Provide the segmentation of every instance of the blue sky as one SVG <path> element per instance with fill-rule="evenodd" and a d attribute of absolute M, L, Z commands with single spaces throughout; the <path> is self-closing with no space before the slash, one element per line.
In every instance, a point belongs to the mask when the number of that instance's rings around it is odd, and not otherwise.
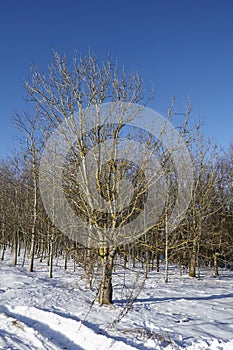
<path fill-rule="evenodd" d="M 12 114 L 28 107 L 23 99 L 24 93 L 23 85 L 24 79 L 28 77 L 30 64 L 34 62 L 45 72 L 52 59 L 51 48 L 71 56 L 76 49 L 85 54 L 90 47 L 100 59 L 106 57 L 109 52 L 120 64 L 124 64 L 129 73 L 137 68 L 142 76 L 146 86 L 154 85 L 155 99 L 149 106 L 164 114 L 169 104 L 171 96 L 177 96 L 177 107 L 181 109 L 190 95 L 193 107 L 193 119 L 199 116 L 205 120 L 204 132 L 208 136 L 215 138 L 222 146 L 227 147 L 233 140 L 233 2 L 229 0 L 175 0 L 120 0 L 116 1 L 106 0 L 41 0 L 35 1 L 25 0 L 0 1 L 0 43 L 1 47 L 0 68 L 0 156 L 5 156 L 12 147 L 16 133 L 12 121 Z"/>

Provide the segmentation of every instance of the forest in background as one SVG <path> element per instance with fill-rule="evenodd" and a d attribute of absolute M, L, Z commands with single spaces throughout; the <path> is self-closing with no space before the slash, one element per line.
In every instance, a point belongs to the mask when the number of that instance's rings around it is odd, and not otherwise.
<path fill-rule="evenodd" d="M 104 247 L 93 248 L 85 246 L 63 234 L 52 222 L 44 208 L 39 189 L 39 169 L 41 156 L 44 145 L 52 131 L 64 120 L 75 112 L 80 111 L 91 105 L 98 105 L 107 101 L 115 102 L 120 101 L 147 104 L 151 96 L 145 97 L 141 76 L 137 73 L 128 74 L 109 59 L 100 64 L 93 53 L 82 58 L 75 56 L 71 61 L 55 52 L 54 63 L 50 66 L 48 74 L 40 73 L 36 66 L 32 66 L 31 79 L 25 84 L 29 104 L 34 105 L 34 113 L 17 114 L 14 118 L 15 126 L 20 129 L 22 137 L 17 151 L 10 158 L 0 160 L 0 256 L 3 261 L 6 250 L 13 251 L 13 264 L 17 265 L 18 256 L 23 257 L 22 264 L 29 260 L 29 270 L 33 271 L 34 259 L 47 260 L 49 277 L 53 276 L 53 266 L 58 256 L 64 257 L 64 266 L 66 270 L 68 260 L 72 259 L 83 268 L 92 289 L 95 274 L 100 273 L 96 266 L 101 265 L 101 275 L 99 289 L 99 301 L 101 305 L 112 302 L 112 273 L 118 256 L 125 266 L 135 266 L 139 262 L 147 275 L 151 269 L 156 269 L 159 274 L 161 261 L 167 265 L 165 281 L 169 279 L 168 264 L 178 264 L 191 277 L 198 277 L 201 266 L 212 266 L 214 275 L 218 275 L 218 267 L 233 268 L 233 145 L 227 150 L 223 150 L 212 141 L 205 138 L 202 132 L 201 123 L 194 125 L 190 103 L 182 113 L 177 113 L 174 98 L 168 111 L 168 119 L 176 124 L 186 143 L 192 158 L 194 174 L 194 183 L 191 202 L 182 220 L 173 232 L 166 232 L 166 217 L 169 213 L 171 202 L 167 203 L 167 208 L 155 226 L 130 243 L 121 245 L 113 249 Z M 159 143 L 154 141 L 155 152 L 159 153 L 168 177 L 174 178 L 176 174 L 167 152 Z M 75 201 L 76 208 L 86 215 L 88 211 L 74 189 L 77 180 L 69 178 L 71 190 L 66 197 Z M 116 162 L 104 169 L 104 193 L 111 196 L 112 185 L 109 175 L 120 176 L 115 172 Z M 73 164 L 85 154 L 87 145 L 82 143 L 73 151 L 68 172 L 72 174 Z M 112 132 L 117 139 L 118 135 L 115 126 L 110 130 L 104 130 L 101 136 L 107 139 Z M 95 131 L 93 137 L 100 137 L 99 130 Z M 142 191 L 137 201 L 142 200 Z M 137 182 L 136 188 L 142 190 Z M 135 177 L 135 172 L 129 176 Z M 173 186 L 173 196 L 175 191 Z"/>

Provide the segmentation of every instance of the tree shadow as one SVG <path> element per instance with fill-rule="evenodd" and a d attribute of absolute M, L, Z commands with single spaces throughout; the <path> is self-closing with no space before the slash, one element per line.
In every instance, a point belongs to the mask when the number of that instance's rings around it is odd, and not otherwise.
<path fill-rule="evenodd" d="M 23 346 L 21 347 L 25 347 L 25 342 L 22 341 L 19 337 L 14 334 L 2 329 L 0 329 L 0 339 L 2 339 L 3 340 L 5 344 L 4 345 L 8 347 L 6 348 L 5 346 L 4 349 L 10 349 L 9 344 L 9 339 L 11 340 L 11 344 L 13 341 L 18 347 Z"/>
<path fill-rule="evenodd" d="M 25 324 L 27 326 L 33 329 L 48 339 L 49 341 L 57 346 L 62 349 L 77 350 L 85 350 L 85 349 L 76 344 L 71 340 L 63 334 L 50 328 L 48 324 L 20 314 L 10 311 L 7 307 L 3 306 L 2 305 L 0 311 L 5 313 L 5 314 L 18 320 Z M 42 309 L 40 309 L 44 311 L 46 310 Z"/>
<path fill-rule="evenodd" d="M 80 322 L 85 326 L 91 329 L 97 334 L 105 336 L 109 338 L 118 342 L 121 342 L 128 345 L 132 346 L 136 349 L 141 350 L 149 350 L 152 348 L 149 348 L 142 344 L 135 343 L 134 341 L 122 336 L 116 335 L 111 334 L 111 330 L 106 330 L 101 328 L 97 325 L 93 323 L 86 320 L 82 320 L 76 316 L 59 311 L 61 310 L 42 309 L 41 310 L 49 312 L 52 312 L 57 315 L 66 318 L 74 320 L 78 322 Z M 118 331 L 113 329 L 113 333 Z"/>
<path fill-rule="evenodd" d="M 185 300 L 192 301 L 211 300 L 215 300 L 222 299 L 233 298 L 233 293 L 228 293 L 230 294 L 224 294 L 214 295 L 195 297 L 197 296 L 186 296 L 174 297 L 154 298 L 138 298 L 134 301 L 135 305 L 136 303 L 161 302 L 172 301 Z M 130 301 L 126 299 L 116 299 L 112 301 L 114 302 L 113 303 L 121 305 L 126 303 Z"/>

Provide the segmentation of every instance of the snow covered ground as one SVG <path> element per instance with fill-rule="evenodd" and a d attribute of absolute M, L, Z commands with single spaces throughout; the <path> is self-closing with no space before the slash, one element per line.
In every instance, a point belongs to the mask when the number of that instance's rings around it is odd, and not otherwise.
<path fill-rule="evenodd" d="M 158 273 L 154 271 L 150 273 L 144 287 L 130 310 L 125 307 L 133 286 L 139 288 L 143 278 L 138 278 L 136 273 L 119 267 L 114 275 L 114 307 L 100 307 L 94 302 L 96 291 L 90 291 L 80 269 L 73 270 L 71 262 L 66 272 L 63 268 L 63 261 L 59 260 L 54 269 L 54 279 L 48 279 L 48 268 L 45 263 L 36 262 L 34 273 L 27 272 L 27 265 L 24 269 L 19 265 L 15 267 L 11 266 L 12 257 L 8 255 L 6 261 L 0 262 L 1 275 L 0 286 L 0 349 L 23 350 L 61 349 L 76 350 L 128 350 L 137 349 L 141 350 L 162 349 L 170 350 L 175 349 L 202 350 L 233 350 L 233 272 L 222 269 L 219 277 L 214 278 L 210 270 L 202 270 L 200 280 L 187 277 L 187 274 L 180 275 L 179 269 L 171 266 L 169 283 L 165 285 L 163 272 Z M 123 313 L 127 314 L 121 319 Z"/>

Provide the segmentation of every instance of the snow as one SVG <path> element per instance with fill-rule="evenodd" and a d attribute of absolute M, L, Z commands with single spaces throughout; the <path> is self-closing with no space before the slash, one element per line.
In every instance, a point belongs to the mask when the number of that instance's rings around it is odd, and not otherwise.
<path fill-rule="evenodd" d="M 200 350 L 233 350 L 233 272 L 224 269 L 220 269 L 220 276 L 214 278 L 211 269 L 201 270 L 201 279 L 189 278 L 186 273 L 181 274 L 179 268 L 174 266 L 170 267 L 169 283 L 164 283 L 164 273 L 150 272 L 146 280 L 131 269 L 125 269 L 119 265 L 114 273 L 113 279 L 114 289 L 114 307 L 99 307 L 96 301 L 96 290 L 91 291 L 88 287 L 81 268 L 73 269 L 73 263 L 71 260 L 67 270 L 63 269 L 64 262 L 60 258 L 54 268 L 54 279 L 48 279 L 48 268 L 44 262 L 35 261 L 35 272 L 29 273 L 26 265 L 23 269 L 19 264 L 15 267 L 11 266 L 12 256 L 6 255 L 6 261 L 0 261 L 1 274 L 0 291 L 0 349 L 21 350 L 40 350 L 44 349 L 53 350 L 61 349 L 76 350 L 128 350 L 132 349 L 147 350 L 168 350 L 177 349 Z M 133 305 L 127 305 L 128 298 L 133 289 L 140 292 Z M 143 282 L 145 284 L 140 291 Z"/>

